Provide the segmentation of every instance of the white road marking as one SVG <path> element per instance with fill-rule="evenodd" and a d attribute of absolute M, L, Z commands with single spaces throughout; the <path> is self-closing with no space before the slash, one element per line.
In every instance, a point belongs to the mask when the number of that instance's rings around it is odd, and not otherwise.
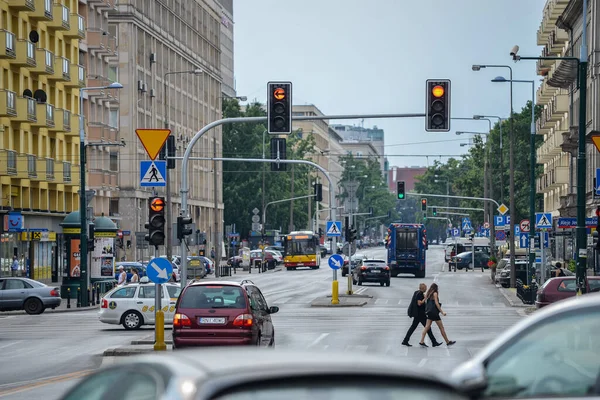
<path fill-rule="evenodd" d="M 389 300 L 387 299 L 377 299 L 375 302 L 375 304 L 387 304 Z"/>
<path fill-rule="evenodd" d="M 21 341 L 16 341 L 2 346 L 0 346 L 0 350 L 1 349 L 12 346 L 16 344 L 23 342 Z"/>
<path fill-rule="evenodd" d="M 418 364 L 419 369 L 420 368 L 424 367 L 427 362 L 428 359 L 427 358 L 423 358 Z"/>
<path fill-rule="evenodd" d="M 438 282 L 438 280 L 439 274 L 433 274 L 434 279 L 433 282 Z"/>
<path fill-rule="evenodd" d="M 311 343 L 308 346 L 308 348 L 312 347 L 316 345 L 321 341 L 326 338 L 329 334 L 330 333 L 323 333 L 316 339 Z"/>

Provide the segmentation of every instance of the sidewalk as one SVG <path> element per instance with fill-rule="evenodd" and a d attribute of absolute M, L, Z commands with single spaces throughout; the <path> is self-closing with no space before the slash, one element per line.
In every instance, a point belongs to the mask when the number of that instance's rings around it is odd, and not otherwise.
<path fill-rule="evenodd" d="M 86 307 L 82 307 L 76 308 L 76 301 L 71 300 L 71 308 L 67 308 L 67 303 L 66 299 L 62 299 L 61 305 L 54 309 L 48 308 L 44 311 L 42 315 L 49 313 L 57 313 L 74 312 L 83 311 L 96 310 L 100 307 L 97 305 Z M 27 315 L 26 311 L 19 310 L 21 311 L 10 311 L 0 312 L 0 316 L 13 315 Z"/>
<path fill-rule="evenodd" d="M 518 307 L 529 308 L 533 305 L 524 304 L 521 299 L 520 300 L 517 296 L 515 288 L 503 288 L 500 284 L 496 284 L 496 286 L 500 292 L 505 298 L 507 300 L 511 307 Z"/>
<path fill-rule="evenodd" d="M 212 275 L 206 277 L 203 279 L 212 280 L 231 280 L 236 281 L 242 279 L 247 279 L 251 276 L 259 276 L 265 274 L 269 274 L 277 272 L 282 271 L 283 267 L 281 266 L 276 266 L 274 269 L 259 273 L 259 270 L 256 268 L 252 268 L 252 272 L 245 271 L 241 268 L 236 269 L 235 274 L 233 269 L 231 269 L 231 276 L 224 276 L 216 278 Z"/>

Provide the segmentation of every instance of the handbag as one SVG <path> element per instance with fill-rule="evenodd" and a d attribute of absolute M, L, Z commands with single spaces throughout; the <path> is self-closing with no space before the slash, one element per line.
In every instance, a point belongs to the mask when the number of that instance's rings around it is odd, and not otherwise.
<path fill-rule="evenodd" d="M 428 315 L 436 313 L 438 311 L 434 300 L 432 299 L 428 299 L 426 305 L 426 310 L 425 310 Z"/>

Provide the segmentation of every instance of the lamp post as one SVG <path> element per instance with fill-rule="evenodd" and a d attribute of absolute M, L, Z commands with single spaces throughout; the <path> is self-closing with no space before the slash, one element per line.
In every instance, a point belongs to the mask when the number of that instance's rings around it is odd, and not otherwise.
<path fill-rule="evenodd" d="M 503 160 L 503 139 L 502 122 L 504 119 L 498 116 L 482 115 L 474 115 L 473 118 L 477 120 L 484 119 L 494 118 L 497 118 L 499 127 L 500 135 L 499 143 L 500 153 L 499 151 L 500 159 L 500 192 L 501 190 L 500 199 L 500 203 L 504 203 L 504 172 L 503 167 L 504 169 Z"/>
<path fill-rule="evenodd" d="M 79 206 L 81 230 L 80 231 L 80 281 L 81 306 L 86 308 L 89 304 L 89 297 L 86 295 L 89 284 L 90 276 L 88 268 L 88 237 L 86 189 L 85 169 L 86 163 L 85 121 L 83 110 L 83 92 L 93 90 L 118 89 L 122 89 L 124 86 L 117 82 L 114 82 L 109 85 L 97 87 L 85 87 L 79 89 L 79 111 L 80 115 L 79 120 L 80 128 L 79 126 L 80 174 Z"/>
<path fill-rule="evenodd" d="M 513 236 L 515 231 L 514 227 L 516 215 L 515 214 L 516 208 L 514 186 L 514 134 L 513 101 L 513 72 L 511 67 L 507 65 L 472 65 L 472 71 L 479 71 L 483 68 L 505 68 L 509 69 L 510 97 L 510 117 L 509 148 L 509 202 L 510 206 L 509 210 L 510 220 L 510 233 L 509 237 L 513 239 L 509 240 L 511 273 L 510 276 L 510 286 L 515 288 L 516 280 L 514 237 Z"/>
<path fill-rule="evenodd" d="M 167 207 L 166 218 L 166 253 L 167 257 L 171 262 L 172 256 L 172 199 L 170 187 L 169 171 L 168 167 L 165 171 L 165 186 Z M 164 128 L 169 129 L 169 119 L 167 101 L 167 91 L 168 87 L 167 82 L 167 76 L 181 74 L 190 74 L 199 75 L 203 73 L 203 69 L 196 69 L 194 70 L 178 71 L 163 73 L 163 96 L 164 118 Z M 166 141 L 165 146 L 165 154 L 166 158 L 176 156 L 173 154 L 168 154 L 168 146 Z"/>
<path fill-rule="evenodd" d="M 535 136 L 536 132 L 535 119 L 535 81 L 531 80 L 511 80 L 511 82 L 522 83 L 531 83 L 532 95 L 530 133 L 530 222 L 529 239 L 530 243 L 529 258 L 529 271 L 534 271 L 535 253 L 530 250 L 534 248 L 535 228 L 535 199 L 536 195 L 535 176 L 536 159 Z M 499 76 L 492 80 L 492 82 L 509 82 L 504 77 Z M 531 273 L 527 273 L 527 284 L 529 284 Z M 539 270 L 544 271 L 544 267 L 543 264 Z M 543 246 L 542 242 L 539 246 Z M 542 271 L 542 276 L 545 274 Z"/>

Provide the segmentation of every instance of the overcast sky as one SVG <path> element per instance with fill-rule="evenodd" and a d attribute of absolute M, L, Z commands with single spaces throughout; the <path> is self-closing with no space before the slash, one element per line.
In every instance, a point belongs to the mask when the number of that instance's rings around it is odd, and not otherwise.
<path fill-rule="evenodd" d="M 515 79 L 536 81 L 536 90 L 540 80 L 535 73 L 535 61 L 513 62 L 508 52 L 518 43 L 521 55 L 538 56 L 541 51 L 535 40 L 546 0 L 370 0 L 234 0 L 235 39 L 235 74 L 237 95 L 264 102 L 266 98 L 266 82 L 270 80 L 289 80 L 293 82 L 293 104 L 315 104 L 324 114 L 377 113 L 423 113 L 425 101 L 425 80 L 435 78 L 452 79 L 452 117 L 470 117 L 475 114 L 497 115 L 506 118 L 509 113 L 509 84 L 489 82 L 499 74 L 508 78 L 508 69 L 490 69 L 472 72 L 471 64 L 490 64 L 511 65 Z M 468 147 L 459 147 L 468 137 L 455 135 L 456 130 L 487 131 L 488 126 L 486 121 L 452 121 L 450 133 L 425 133 L 423 117 L 418 119 L 364 120 L 364 127 L 377 126 L 385 130 L 386 153 L 392 166 L 426 166 L 442 155 L 461 155 Z M 531 97 L 531 85 L 514 83 L 514 108 L 517 112 Z M 351 120 L 343 123 L 361 125 L 361 120 Z"/>

